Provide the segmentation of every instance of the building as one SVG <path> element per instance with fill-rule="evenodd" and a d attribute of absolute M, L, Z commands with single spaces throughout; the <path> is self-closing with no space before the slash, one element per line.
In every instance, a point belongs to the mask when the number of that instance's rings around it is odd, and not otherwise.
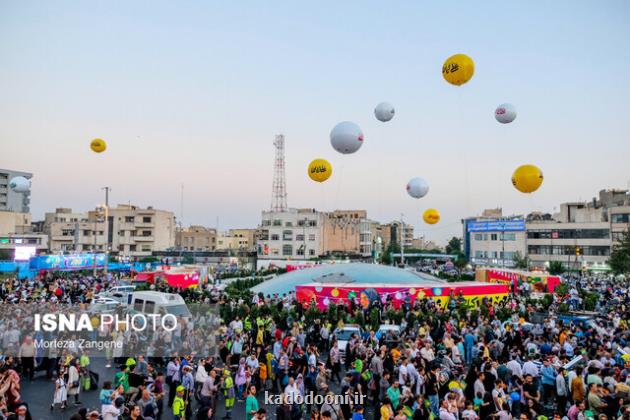
<path fill-rule="evenodd" d="M 256 246 L 256 229 L 231 229 L 225 232 L 221 232 L 218 236 L 217 241 L 217 249 L 220 250 L 248 250 L 246 251 L 254 250 Z"/>
<path fill-rule="evenodd" d="M 523 256 L 527 253 L 525 229 L 526 225 L 524 217 L 520 215 L 504 216 L 501 208 L 484 210 L 480 216 L 463 219 L 463 251 L 467 259 L 473 264 L 502 267 L 513 267 L 516 254 Z"/>
<path fill-rule="evenodd" d="M 55 213 L 46 213 L 43 230 L 49 237 L 49 248 L 51 252 L 72 252 L 103 251 L 108 249 L 112 253 L 124 256 L 149 256 L 154 251 L 163 251 L 175 246 L 175 218 L 172 212 L 154 209 L 150 207 L 143 209 L 136 206 L 124 204 L 114 207 L 98 209 L 84 213 L 73 213 L 71 209 L 63 208 L 56 209 Z"/>
<path fill-rule="evenodd" d="M 388 224 L 381 225 L 381 236 L 383 249 L 386 250 L 392 242 L 401 245 L 401 233 L 404 232 L 402 235 L 404 248 L 413 248 L 414 230 L 413 225 L 398 221 L 394 221 Z M 402 225 L 404 229 L 400 229 Z"/>
<path fill-rule="evenodd" d="M 607 262 L 615 242 L 619 240 L 630 224 L 630 197 L 627 190 L 613 190 L 601 190 L 598 197 L 589 202 L 572 202 L 560 204 L 560 212 L 552 215 L 536 213 L 530 214 L 527 221 L 527 245 L 529 258 L 534 267 L 544 267 L 552 261 L 559 261 L 569 268 L 579 269 L 600 270 L 607 270 Z"/>
<path fill-rule="evenodd" d="M 365 246 L 369 241 L 371 244 L 370 238 L 365 236 L 370 233 L 369 228 L 364 225 L 364 237 L 361 237 L 361 222 L 366 219 L 368 213 L 364 210 L 334 210 L 336 211 L 324 213 L 323 236 L 322 246 L 324 255 L 342 254 L 345 255 L 362 255 L 361 244 L 363 238 Z M 371 250 L 366 254 L 371 256 Z"/>
<path fill-rule="evenodd" d="M 424 250 L 441 250 L 441 247 L 437 244 L 431 240 L 427 240 L 424 236 L 419 236 L 421 237 L 415 238 L 413 239 L 411 248 L 415 249 Z"/>
<path fill-rule="evenodd" d="M 313 209 L 300 209 L 290 208 L 285 211 L 276 212 L 270 211 L 263 211 L 261 225 L 259 229 L 260 235 L 257 245 L 257 253 L 259 261 L 269 263 L 274 261 L 278 262 L 290 260 L 306 260 L 316 258 L 323 254 L 322 231 L 322 225 L 324 221 L 324 214 Z"/>
<path fill-rule="evenodd" d="M 30 213 L 30 191 L 23 193 L 18 193 L 12 190 L 9 186 L 10 180 L 15 177 L 20 176 L 30 179 L 34 176 L 30 173 L 4 169 L 0 169 L 0 211 L 8 211 L 22 213 Z"/>
<path fill-rule="evenodd" d="M 5 211 L 0 211 L 0 250 L 5 251 L 9 254 L 0 255 L 0 259 L 11 259 L 20 255 L 20 249 L 30 255 L 46 252 L 48 245 L 48 236 L 41 233 L 34 233 L 32 227 L 30 214 Z"/>
<path fill-rule="evenodd" d="M 187 228 L 176 228 L 176 235 L 175 246 L 178 250 L 189 251 L 213 251 L 217 249 L 217 233 L 215 228 L 209 228 L 197 225 L 194 225 Z"/>

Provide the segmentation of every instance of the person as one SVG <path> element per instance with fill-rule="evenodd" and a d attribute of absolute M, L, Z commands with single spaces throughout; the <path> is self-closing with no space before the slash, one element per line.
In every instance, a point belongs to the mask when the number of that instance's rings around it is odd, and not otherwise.
<path fill-rule="evenodd" d="M 246 420 L 251 420 L 255 417 L 257 412 L 259 409 L 258 401 L 256 397 L 256 386 L 250 386 L 248 391 L 248 395 L 245 402 L 245 410 Z"/>
<path fill-rule="evenodd" d="M 229 369 L 225 368 L 223 371 L 223 392 L 225 399 L 225 409 L 226 413 L 223 419 L 231 419 L 231 413 L 234 406 L 236 394 L 233 380 Z"/>
<path fill-rule="evenodd" d="M 35 360 L 35 353 L 36 349 L 35 344 L 31 336 L 27 335 L 24 340 L 19 349 L 18 353 L 18 357 L 21 363 L 24 375 L 32 382 L 34 376 Z"/>
<path fill-rule="evenodd" d="M 77 366 L 78 362 L 75 358 L 70 363 L 68 370 L 68 388 L 67 395 L 74 397 L 74 405 L 80 405 L 79 396 L 81 387 L 80 384 L 80 378 L 79 371 Z"/>
<path fill-rule="evenodd" d="M 125 420 L 146 420 L 144 416 L 142 416 L 141 411 L 141 407 L 138 405 L 133 405 L 129 410 L 124 419 Z"/>
<path fill-rule="evenodd" d="M 143 389 L 141 394 L 141 398 L 138 400 L 137 405 L 140 409 L 140 414 L 145 418 L 149 418 L 154 419 L 158 417 L 158 408 L 155 402 L 153 397 L 148 389 Z"/>
<path fill-rule="evenodd" d="M 186 405 L 184 397 L 186 391 L 183 385 L 178 385 L 176 389 L 176 395 L 174 398 L 172 406 L 173 420 L 184 420 L 186 411 Z"/>
<path fill-rule="evenodd" d="M 21 405 L 19 406 L 18 406 L 15 412 L 7 417 L 7 420 L 32 420 L 31 414 L 30 413 L 26 405 Z"/>
<path fill-rule="evenodd" d="M 587 397 L 588 405 L 589 409 L 597 416 L 603 413 L 607 405 L 601 398 L 603 394 L 601 389 L 602 385 L 593 381 L 589 386 L 589 392 Z"/>
<path fill-rule="evenodd" d="M 103 420 L 117 420 L 122 413 L 122 409 L 124 405 L 124 398 L 121 396 L 119 396 L 114 399 L 112 404 L 103 405 L 101 411 Z"/>
<path fill-rule="evenodd" d="M 391 402 L 388 398 L 384 398 L 383 402 L 379 411 L 380 412 L 381 420 L 389 420 L 393 419 L 394 415 L 394 413 Z"/>
<path fill-rule="evenodd" d="M 65 371 L 60 369 L 58 377 L 55 381 L 55 388 L 53 398 L 53 402 L 51 403 L 50 410 L 52 412 L 56 404 L 60 404 L 60 407 L 62 410 L 66 408 L 67 398 L 67 388 L 66 383 L 64 379 Z"/>
<path fill-rule="evenodd" d="M 364 420 L 364 409 L 362 405 L 357 405 L 354 407 L 354 411 L 352 416 L 352 420 Z"/>

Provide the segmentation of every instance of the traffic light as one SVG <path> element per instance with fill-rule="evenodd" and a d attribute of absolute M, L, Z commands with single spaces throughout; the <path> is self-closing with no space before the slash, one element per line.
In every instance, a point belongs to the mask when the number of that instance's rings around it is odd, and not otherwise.
<path fill-rule="evenodd" d="M 582 249 L 580 247 L 576 247 L 575 250 L 575 252 L 576 256 L 580 256 L 582 252 Z"/>

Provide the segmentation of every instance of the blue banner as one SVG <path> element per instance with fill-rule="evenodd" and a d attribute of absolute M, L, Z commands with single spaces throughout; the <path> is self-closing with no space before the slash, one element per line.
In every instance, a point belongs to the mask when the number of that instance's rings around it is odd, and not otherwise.
<path fill-rule="evenodd" d="M 467 224 L 467 232 L 498 232 L 521 231 L 525 231 L 525 220 L 522 219 L 518 220 L 489 221 L 469 222 Z"/>
<path fill-rule="evenodd" d="M 44 255 L 31 258 L 30 265 L 30 269 L 41 270 L 82 270 L 91 269 L 95 267 L 102 268 L 106 265 L 107 257 L 104 253 L 102 254 L 87 254 L 65 255 Z"/>

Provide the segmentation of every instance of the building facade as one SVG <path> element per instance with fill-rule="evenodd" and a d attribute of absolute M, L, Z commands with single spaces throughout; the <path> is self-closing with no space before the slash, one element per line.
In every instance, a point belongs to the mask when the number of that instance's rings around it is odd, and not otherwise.
<path fill-rule="evenodd" d="M 603 270 L 607 268 L 607 263 L 615 243 L 619 240 L 630 225 L 630 196 L 627 190 L 613 189 L 600 191 L 598 197 L 594 198 L 589 202 L 571 202 L 561 204 L 559 212 L 553 215 L 532 214 L 528 216 L 527 229 L 527 240 L 528 254 L 533 266 L 538 267 L 544 267 L 552 261 L 558 261 L 562 263 L 568 268 L 576 269 Z"/>
<path fill-rule="evenodd" d="M 322 226 L 324 222 L 324 214 L 313 209 L 300 209 L 290 208 L 282 212 L 263 211 L 261 225 L 259 230 L 260 234 L 257 245 L 257 253 L 259 260 L 306 260 L 315 258 L 323 254 L 322 235 Z"/>
<path fill-rule="evenodd" d="M 524 257 L 527 253 L 526 242 L 526 225 L 524 217 L 519 215 L 511 216 L 503 216 L 501 208 L 484 210 L 481 216 L 463 219 L 463 252 L 472 264 L 502 267 L 514 267 L 514 257 L 518 254 Z"/>
<path fill-rule="evenodd" d="M 345 255 L 363 255 L 361 248 L 362 238 L 366 243 L 369 238 L 361 237 L 361 222 L 366 219 L 368 213 L 364 210 L 334 210 L 336 211 L 324 213 L 323 236 L 322 246 L 324 255 L 342 254 Z M 366 229 L 364 235 L 368 233 L 365 224 L 362 228 Z"/>
<path fill-rule="evenodd" d="M 414 230 L 413 225 L 396 221 L 392 222 L 387 224 L 381 225 L 380 234 L 381 232 L 382 243 L 383 249 L 386 250 L 392 242 L 400 245 L 402 239 L 405 248 L 413 248 Z"/>
<path fill-rule="evenodd" d="M 217 241 L 217 250 L 238 250 L 253 251 L 256 247 L 256 229 L 231 229 L 225 232 L 221 232 L 218 236 Z"/>
<path fill-rule="evenodd" d="M 28 247 L 31 253 L 38 254 L 47 251 L 48 247 L 48 236 L 44 234 L 33 232 L 30 214 L 5 211 L 0 211 L 0 249 L 8 252 L 8 257 L 6 254 L 0 259 L 16 257 L 16 249 L 23 248 L 25 251 Z"/>
<path fill-rule="evenodd" d="M 12 190 L 9 185 L 11 179 L 17 176 L 21 176 L 30 180 L 33 176 L 31 173 L 4 169 L 0 169 L 0 211 L 8 211 L 22 213 L 30 213 L 30 191 L 23 193 L 18 193 Z"/>
<path fill-rule="evenodd" d="M 44 223 L 44 231 L 49 237 L 49 248 L 52 253 L 65 252 L 107 251 L 123 256 L 149 256 L 154 251 L 164 251 L 175 246 L 175 218 L 172 212 L 154 209 L 150 207 L 145 209 L 126 204 L 114 207 L 98 209 L 84 213 L 73 213 L 71 209 L 63 208 L 56 209 L 55 213 L 46 213 Z"/>
<path fill-rule="evenodd" d="M 197 225 L 194 225 L 187 228 L 176 228 L 176 235 L 175 246 L 178 250 L 189 251 L 213 251 L 217 249 L 217 234 L 216 229 Z"/>

